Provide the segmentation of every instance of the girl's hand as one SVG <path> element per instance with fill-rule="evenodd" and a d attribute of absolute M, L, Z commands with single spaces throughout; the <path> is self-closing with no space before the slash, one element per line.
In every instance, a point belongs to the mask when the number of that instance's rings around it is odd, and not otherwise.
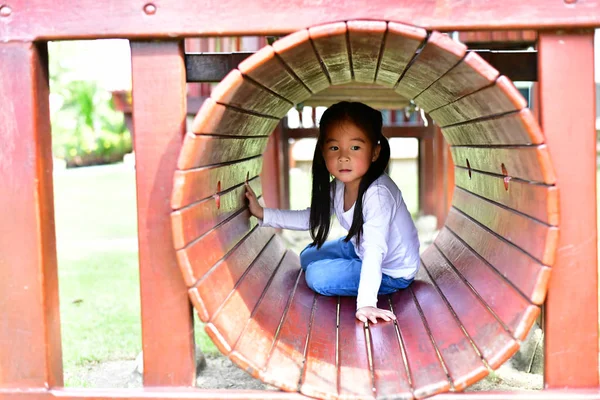
<path fill-rule="evenodd" d="M 374 307 L 368 306 L 366 307 L 362 307 L 356 311 L 355 317 L 364 323 L 368 321 L 376 325 L 378 318 L 388 321 L 396 319 L 395 315 L 389 310 L 381 309 Z"/>
<path fill-rule="evenodd" d="M 252 215 L 260 219 L 264 219 L 264 210 L 262 206 L 258 202 L 257 196 L 256 195 L 248 183 L 246 181 L 245 187 L 246 191 L 245 195 L 249 202 L 249 209 Z"/>

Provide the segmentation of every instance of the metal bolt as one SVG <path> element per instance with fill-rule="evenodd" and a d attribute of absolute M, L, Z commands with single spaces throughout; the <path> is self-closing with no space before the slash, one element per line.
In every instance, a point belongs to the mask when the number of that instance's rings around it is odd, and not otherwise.
<path fill-rule="evenodd" d="M 151 3 L 147 3 L 144 7 L 144 12 L 148 15 L 153 15 L 156 13 L 157 9 L 155 5 Z"/>
<path fill-rule="evenodd" d="M 7 17 L 11 15 L 12 11 L 12 9 L 7 5 L 4 5 L 0 6 L 0 17 Z"/>

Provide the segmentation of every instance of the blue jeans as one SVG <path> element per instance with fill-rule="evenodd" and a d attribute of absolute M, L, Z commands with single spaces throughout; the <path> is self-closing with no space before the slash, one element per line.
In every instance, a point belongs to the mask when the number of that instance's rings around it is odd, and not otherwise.
<path fill-rule="evenodd" d="M 327 296 L 357 296 L 362 262 L 356 253 L 351 242 L 345 242 L 341 239 L 326 242 L 320 249 L 309 245 L 300 254 L 300 262 L 305 274 L 307 285 L 317 293 Z M 413 279 L 394 278 L 382 273 L 382 280 L 378 294 L 381 295 L 390 294 L 407 287 L 412 283 Z"/>

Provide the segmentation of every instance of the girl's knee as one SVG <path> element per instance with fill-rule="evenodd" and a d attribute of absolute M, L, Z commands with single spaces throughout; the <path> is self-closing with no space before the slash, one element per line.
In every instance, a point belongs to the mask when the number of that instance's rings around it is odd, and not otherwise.
<path fill-rule="evenodd" d="M 328 295 L 325 288 L 328 283 L 327 277 L 322 273 L 321 274 L 321 269 L 312 264 L 311 268 L 306 269 L 305 277 L 307 285 L 314 291 L 320 294 L 324 295 Z"/>
<path fill-rule="evenodd" d="M 316 246 L 314 246 L 308 245 L 300 254 L 300 262 L 302 269 L 306 270 L 308 265 L 309 264 L 313 261 L 315 260 L 314 255 L 317 251 L 317 250 Z"/>

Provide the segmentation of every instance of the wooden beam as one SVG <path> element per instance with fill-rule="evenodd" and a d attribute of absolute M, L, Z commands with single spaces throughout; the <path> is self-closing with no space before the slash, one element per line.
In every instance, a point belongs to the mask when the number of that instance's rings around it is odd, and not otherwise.
<path fill-rule="evenodd" d="M 23 42 L 10 44 L 0 43 L 0 134 L 2 149 L 0 153 L 0 207 L 3 211 L 0 232 L 0 388 L 23 387 L 42 388 L 63 385 L 62 369 L 58 281 L 54 212 L 49 93 L 48 60 L 46 43 Z"/>
<path fill-rule="evenodd" d="M 420 124 L 416 125 L 407 124 L 400 126 L 383 126 L 383 135 L 388 138 L 429 138 L 433 137 L 433 132 L 430 128 Z M 314 138 L 318 137 L 319 129 L 317 128 L 286 128 L 285 130 L 287 137 L 291 139 Z"/>
<path fill-rule="evenodd" d="M 338 0 L 332 3 L 315 0 L 298 0 L 267 2 L 260 0 L 225 0 L 209 3 L 190 0 L 163 2 L 142 2 L 135 0 L 80 0 L 75 3 L 71 0 L 16 0 L 4 4 L 0 13 L 0 41 L 86 39 L 92 38 L 167 39 L 196 36 L 281 35 L 323 23 L 355 19 L 399 21 L 426 28 L 445 31 L 468 30 L 575 28 L 591 28 L 600 26 L 600 0 L 565 1 L 557 0 L 505 0 L 501 2 L 441 2 L 437 0 L 385 0 L 377 2 L 377 6 L 369 6 L 362 0 Z"/>
<path fill-rule="evenodd" d="M 594 62 L 594 31 L 582 33 L 564 33 L 542 32 L 539 37 L 540 117 L 556 174 L 560 197 L 560 236 L 545 306 L 545 368 L 544 375 L 546 387 L 555 388 L 598 387 L 598 303 L 596 169 L 596 154 Z"/>
<path fill-rule="evenodd" d="M 538 81 L 538 76 L 537 72 L 538 66 L 538 55 L 536 51 L 493 51 L 479 50 L 475 51 L 485 60 L 502 74 L 514 81 Z"/>
<path fill-rule="evenodd" d="M 223 79 L 230 71 L 238 66 L 244 60 L 254 52 L 234 52 L 232 53 L 189 53 L 185 55 L 186 73 L 187 82 L 217 82 Z"/>
<path fill-rule="evenodd" d="M 170 202 L 174 173 L 186 128 L 186 88 L 183 52 L 183 42 L 131 42 L 132 61 L 134 140 L 136 167 L 141 308 L 142 322 L 142 340 L 144 360 L 144 385 L 149 386 L 192 386 L 195 380 L 195 355 L 192 313 L 186 287 L 181 275 L 172 243 L 171 212 Z"/>

